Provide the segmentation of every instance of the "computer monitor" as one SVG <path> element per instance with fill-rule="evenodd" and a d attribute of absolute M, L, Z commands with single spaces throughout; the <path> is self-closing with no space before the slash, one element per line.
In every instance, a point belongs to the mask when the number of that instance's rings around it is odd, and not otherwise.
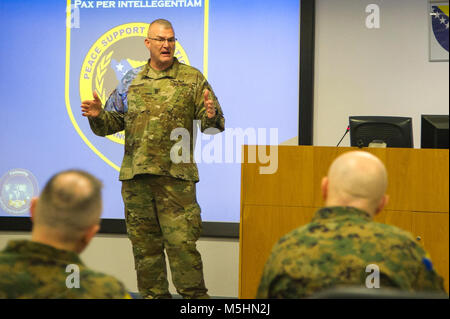
<path fill-rule="evenodd" d="M 371 143 L 375 141 L 381 141 L 385 143 L 387 147 L 413 148 L 412 119 L 409 117 L 372 116 L 350 116 L 349 118 L 350 134 L 351 146 L 366 147 Z"/>
<path fill-rule="evenodd" d="M 421 115 L 421 148 L 449 148 L 449 115 Z"/>

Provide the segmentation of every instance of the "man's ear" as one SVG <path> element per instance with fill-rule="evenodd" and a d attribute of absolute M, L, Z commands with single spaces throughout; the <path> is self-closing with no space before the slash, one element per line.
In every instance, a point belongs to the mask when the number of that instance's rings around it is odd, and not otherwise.
<path fill-rule="evenodd" d="M 38 197 L 34 197 L 31 199 L 30 206 L 30 216 L 33 223 L 34 221 L 35 215 L 37 203 L 38 201 Z"/>
<path fill-rule="evenodd" d="M 87 247 L 91 240 L 93 238 L 100 228 L 99 224 L 97 224 L 90 227 L 85 231 L 83 236 L 81 238 L 76 245 L 75 250 L 79 255 L 86 247 Z"/>
<path fill-rule="evenodd" d="M 380 201 L 380 202 L 375 212 L 375 216 L 376 215 L 381 212 L 388 203 L 389 201 L 389 195 L 385 194 Z"/>
<path fill-rule="evenodd" d="M 321 189 L 323 201 L 326 202 L 326 201 L 328 197 L 328 189 L 329 181 L 327 176 L 326 176 L 322 178 L 321 185 Z"/>
<path fill-rule="evenodd" d="M 147 37 L 144 39 L 144 43 L 147 48 L 150 49 L 150 41 Z"/>
<path fill-rule="evenodd" d="M 84 240 L 86 244 L 87 245 L 99 230 L 100 229 L 100 225 L 98 224 L 91 226 L 87 231 L 84 237 Z"/>

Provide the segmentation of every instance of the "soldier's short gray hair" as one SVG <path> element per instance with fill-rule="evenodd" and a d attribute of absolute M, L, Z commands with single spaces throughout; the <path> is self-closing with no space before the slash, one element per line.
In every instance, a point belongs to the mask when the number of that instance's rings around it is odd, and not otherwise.
<path fill-rule="evenodd" d="M 37 213 L 34 219 L 35 225 L 43 225 L 56 230 L 62 235 L 60 239 L 67 242 L 76 240 L 90 227 L 99 223 L 102 206 L 101 192 L 102 184 L 96 177 L 82 170 L 67 170 L 52 176 L 45 186 L 39 198 L 36 208 Z"/>
<path fill-rule="evenodd" d="M 150 27 L 154 25 L 154 24 L 158 24 L 163 26 L 163 27 L 172 29 L 174 32 L 174 29 L 170 21 L 163 19 L 157 19 L 150 23 L 149 28 L 150 31 Z"/>

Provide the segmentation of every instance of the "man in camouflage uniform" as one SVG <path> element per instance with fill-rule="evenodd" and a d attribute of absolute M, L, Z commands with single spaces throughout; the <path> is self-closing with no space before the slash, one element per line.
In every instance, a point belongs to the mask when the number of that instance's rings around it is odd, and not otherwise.
<path fill-rule="evenodd" d="M 378 158 L 366 152 L 357 151 L 343 154 L 333 162 L 326 177 L 322 181 L 322 193 L 327 207 L 318 210 L 310 223 L 287 234 L 275 245 L 265 266 L 257 294 L 257 298 L 301 298 L 310 296 L 321 290 L 338 286 L 354 286 L 365 287 L 366 279 L 372 272 L 366 273 L 366 267 L 373 264 L 379 268 L 379 278 L 380 288 L 392 287 L 407 291 L 432 290 L 444 293 L 443 280 L 433 269 L 432 264 L 425 251 L 414 239 L 411 234 L 393 226 L 373 222 L 372 218 L 387 204 L 388 197 L 385 193 L 387 186 L 387 174 L 384 166 Z"/>
<path fill-rule="evenodd" d="M 41 299 L 56 298 L 130 298 L 123 284 L 113 277 L 91 270 L 84 265 L 79 256 L 99 229 L 99 224 L 102 207 L 101 200 L 101 183 L 93 176 L 82 171 L 66 171 L 53 176 L 45 187 L 40 197 L 33 199 L 30 208 L 33 225 L 32 236 L 31 240 L 10 241 L 7 246 L 0 254 L 0 298 L 37 298 Z"/>
<path fill-rule="evenodd" d="M 194 120 L 201 120 L 201 130 L 213 134 L 224 130 L 224 120 L 222 110 L 210 86 L 202 74 L 196 69 L 181 63 L 173 56 L 175 48 L 175 35 L 172 25 L 166 20 L 159 19 L 150 24 L 145 44 L 150 52 L 150 61 L 142 67 L 130 70 L 110 96 L 103 110 L 97 94 L 94 91 L 94 100 L 82 102 L 82 114 L 88 117 L 93 132 L 102 137 L 125 129 L 125 150 L 119 178 L 122 182 L 122 195 L 125 205 L 125 216 L 128 235 L 132 243 L 139 290 L 143 298 L 171 298 L 168 288 L 164 248 L 168 255 L 173 281 L 178 293 L 185 298 L 208 298 L 203 276 L 203 269 L 201 257 L 195 246 L 201 232 L 200 208 L 196 200 L 196 183 L 199 179 L 197 168 L 193 158 L 193 150 L 195 131 Z M 180 128 L 185 131 L 190 139 L 187 148 L 177 148 L 175 144 L 187 137 L 172 136 Z"/>

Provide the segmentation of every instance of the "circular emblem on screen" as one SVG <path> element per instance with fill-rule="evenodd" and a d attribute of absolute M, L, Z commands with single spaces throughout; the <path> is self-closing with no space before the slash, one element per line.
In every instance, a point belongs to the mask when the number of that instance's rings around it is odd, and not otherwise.
<path fill-rule="evenodd" d="M 96 40 L 87 53 L 84 59 L 79 77 L 80 83 L 80 100 L 93 100 L 93 91 L 96 91 L 104 106 L 109 95 L 119 83 L 123 76 L 130 70 L 141 66 L 147 63 L 149 55 L 148 51 L 144 45 L 144 39 L 146 38 L 149 25 L 148 23 L 128 23 L 113 28 L 105 33 Z M 176 42 L 174 56 L 182 63 L 189 65 L 189 60 L 183 48 L 179 42 Z M 124 132 L 122 131 L 106 137 L 119 144 L 124 144 Z"/>
<path fill-rule="evenodd" d="M 27 170 L 23 169 L 14 169 L 9 171 L 0 178 L 0 204 L 3 210 L 14 215 L 20 215 L 29 211 L 31 199 L 39 194 L 37 181 L 33 174 Z"/>

